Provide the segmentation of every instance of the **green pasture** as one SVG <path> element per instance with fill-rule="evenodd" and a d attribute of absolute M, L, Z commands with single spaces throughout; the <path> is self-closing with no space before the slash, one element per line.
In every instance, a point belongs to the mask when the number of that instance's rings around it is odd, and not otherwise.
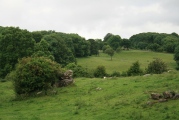
<path fill-rule="evenodd" d="M 57 95 L 44 96 L 33 98 L 29 98 L 25 100 L 18 101 L 14 99 L 15 95 L 13 91 L 12 83 L 9 81 L 0 83 L 0 120 L 65 120 L 120 120 L 165 120 L 163 119 L 175 120 L 179 119 L 178 112 L 179 114 L 179 100 L 170 100 L 167 102 L 160 103 L 156 103 L 152 105 L 146 104 L 150 101 L 154 101 L 150 99 L 150 93 L 155 92 L 161 93 L 167 90 L 174 90 L 175 92 L 179 92 L 179 72 L 173 71 L 169 73 L 165 73 L 161 75 L 152 75 L 144 77 L 144 76 L 131 77 L 111 78 L 104 79 L 100 78 L 79 78 L 75 79 L 75 85 L 67 87 L 61 88 L 56 88 L 57 92 Z"/>
<path fill-rule="evenodd" d="M 161 58 L 168 66 L 168 68 L 172 70 L 159 75 L 155 75 L 128 77 L 117 77 L 102 79 L 104 78 L 75 78 L 75 84 L 67 87 L 57 88 L 53 88 L 58 93 L 54 95 L 41 96 L 33 97 L 22 100 L 15 99 L 15 94 L 13 88 L 12 81 L 0 82 L 0 120 L 166 120 L 164 119 L 173 120 L 179 120 L 179 100 L 169 100 L 165 102 L 160 103 L 151 99 L 150 98 L 150 94 L 153 92 L 161 93 L 165 91 L 172 90 L 179 94 L 179 71 L 175 71 L 175 62 L 172 54 L 150 52 L 146 51 L 131 50 L 129 51 L 123 51 L 119 54 L 115 54 L 112 61 L 110 61 L 110 57 L 108 55 L 101 53 L 99 57 L 93 56 L 86 58 L 82 58 L 78 59 L 78 64 L 79 64 L 90 69 L 95 69 L 99 65 L 104 65 L 109 73 L 113 71 L 125 71 L 130 67 L 132 63 L 138 60 L 140 63 L 143 70 L 148 64 L 151 61 L 155 58 Z M 156 102 L 154 105 L 146 104 L 152 102 Z"/>
<path fill-rule="evenodd" d="M 101 52 L 99 56 L 93 56 L 85 58 L 79 58 L 77 59 L 77 63 L 82 66 L 91 70 L 94 70 L 97 66 L 101 65 L 105 66 L 107 73 L 111 73 L 115 71 L 123 72 L 124 71 L 128 70 L 129 68 L 134 62 L 139 61 L 140 65 L 143 70 L 148 66 L 148 64 L 156 58 L 160 58 L 161 59 L 167 64 L 169 70 L 170 69 L 175 69 L 176 64 L 174 60 L 173 59 L 173 54 L 164 53 L 160 53 L 148 51 L 134 50 L 130 50 L 128 51 L 123 51 L 119 53 L 115 53 L 111 62 L 110 57 L 110 56 L 106 54 L 102 53 Z"/>

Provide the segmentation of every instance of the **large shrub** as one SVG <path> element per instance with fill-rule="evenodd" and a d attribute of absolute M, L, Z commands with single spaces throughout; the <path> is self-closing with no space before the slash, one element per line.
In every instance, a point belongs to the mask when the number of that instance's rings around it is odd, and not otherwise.
<path fill-rule="evenodd" d="M 97 67 L 94 72 L 94 76 L 97 77 L 103 77 L 107 75 L 106 71 L 105 66 L 97 66 Z"/>
<path fill-rule="evenodd" d="M 26 57 L 28 58 L 23 58 L 20 60 L 19 61 L 14 72 L 13 71 L 13 76 L 10 77 L 13 79 L 14 85 L 14 89 L 16 94 L 19 95 L 27 95 L 27 96 L 34 92 L 43 91 L 46 93 L 48 89 L 52 87 L 51 84 L 55 82 L 62 74 L 62 70 L 60 66 L 60 65 L 55 62 L 54 62 L 49 59 L 42 57 L 37 57 L 31 58 L 33 57 Z"/>
<path fill-rule="evenodd" d="M 156 58 L 154 61 L 150 62 L 146 70 L 147 73 L 161 74 L 162 73 L 166 71 L 167 71 L 167 67 L 166 63 L 161 60 L 162 59 Z"/>
<path fill-rule="evenodd" d="M 120 77 L 121 76 L 120 72 L 116 71 L 112 71 L 114 72 L 109 76 L 114 77 Z"/>
<path fill-rule="evenodd" d="M 123 49 L 119 46 L 116 50 L 116 53 L 120 53 L 122 50 Z"/>
<path fill-rule="evenodd" d="M 176 60 L 177 65 L 176 69 L 179 70 L 179 43 L 175 49 L 174 58 L 175 62 Z"/>
<path fill-rule="evenodd" d="M 84 68 L 81 66 L 74 63 L 70 63 L 66 66 L 65 67 L 66 69 L 70 69 L 73 70 L 73 77 L 93 77 L 92 73 L 86 68 Z"/>
<path fill-rule="evenodd" d="M 136 61 L 136 63 L 135 61 L 129 69 L 128 68 L 127 75 L 130 76 L 142 75 L 143 73 L 142 68 L 141 70 L 140 65 L 138 61 Z"/>

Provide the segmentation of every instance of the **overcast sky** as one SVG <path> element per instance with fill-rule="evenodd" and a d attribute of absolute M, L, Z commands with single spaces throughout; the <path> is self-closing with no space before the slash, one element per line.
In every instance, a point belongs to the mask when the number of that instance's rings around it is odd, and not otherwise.
<path fill-rule="evenodd" d="M 107 33 L 111 33 L 117 35 L 119 35 L 123 38 L 128 38 L 135 34 L 146 32 L 170 33 L 175 32 L 179 34 L 179 0 L 0 0 L 0 26 L 12 26 L 19 27 L 22 29 L 26 29 L 30 31 L 45 30 L 54 30 L 58 32 L 71 33 L 76 33 L 83 37 L 87 39 L 92 38 L 96 39 L 97 38 L 103 39 Z"/>

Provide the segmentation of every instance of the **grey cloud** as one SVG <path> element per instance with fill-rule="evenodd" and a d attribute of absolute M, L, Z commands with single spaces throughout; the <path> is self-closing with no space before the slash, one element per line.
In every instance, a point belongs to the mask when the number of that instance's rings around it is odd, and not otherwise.
<path fill-rule="evenodd" d="M 87 38 L 102 38 L 109 32 L 114 34 L 118 34 L 122 37 L 128 38 L 132 35 L 141 32 L 147 32 L 145 31 L 154 32 L 174 32 L 178 33 L 179 29 L 179 17 L 177 13 L 179 10 L 179 0 L 116 0 L 15 0 L 1 0 L 0 9 L 0 14 L 1 26 L 18 26 L 24 29 L 27 29 L 32 31 L 37 30 L 55 30 L 61 32 L 73 33 L 77 33 L 82 36 Z M 158 25 L 161 29 L 154 27 Z"/>

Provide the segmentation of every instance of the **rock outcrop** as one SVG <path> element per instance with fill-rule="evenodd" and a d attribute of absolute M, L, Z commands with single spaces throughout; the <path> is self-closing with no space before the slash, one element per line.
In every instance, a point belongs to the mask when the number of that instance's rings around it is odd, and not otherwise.
<path fill-rule="evenodd" d="M 162 98 L 162 95 L 158 93 L 151 93 L 151 98 L 155 100 L 160 100 L 158 99 Z"/>
<path fill-rule="evenodd" d="M 147 105 L 153 105 L 154 103 L 167 102 L 169 100 L 170 100 L 174 99 L 172 100 L 179 99 L 179 94 L 178 94 L 173 91 L 166 91 L 164 92 L 162 93 L 164 94 L 156 93 L 151 93 L 150 96 L 151 94 L 151 99 L 155 100 L 153 101 L 149 101 L 148 100 Z"/>
<path fill-rule="evenodd" d="M 59 87 L 64 87 L 69 85 L 73 83 L 74 83 L 74 81 L 72 77 L 73 75 L 73 71 L 71 70 L 67 70 L 63 75 L 61 78 L 61 80 L 59 80 L 56 82 L 56 86 Z"/>

